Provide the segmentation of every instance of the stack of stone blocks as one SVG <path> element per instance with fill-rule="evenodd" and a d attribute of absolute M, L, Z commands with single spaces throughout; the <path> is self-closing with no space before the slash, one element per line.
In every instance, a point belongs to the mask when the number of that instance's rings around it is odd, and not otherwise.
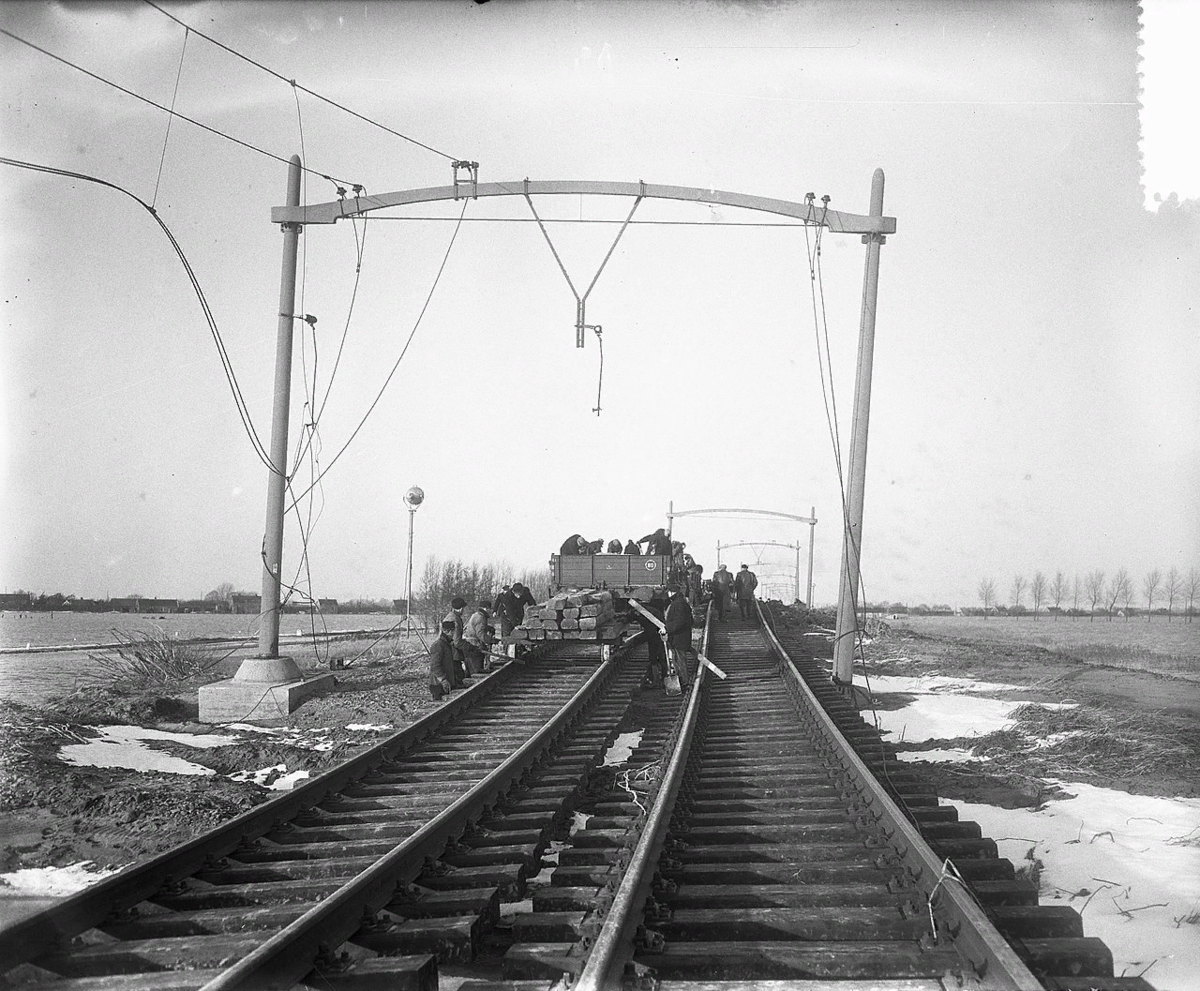
<path fill-rule="evenodd" d="M 611 592 L 586 590 L 553 597 L 543 603 L 526 607 L 523 624 L 513 629 L 511 641 L 576 640 L 595 641 L 609 639 L 616 633 L 617 626 Z"/>

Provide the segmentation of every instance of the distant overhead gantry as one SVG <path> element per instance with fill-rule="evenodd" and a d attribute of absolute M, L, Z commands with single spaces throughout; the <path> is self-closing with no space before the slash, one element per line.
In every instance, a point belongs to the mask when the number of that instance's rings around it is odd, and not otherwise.
<path fill-rule="evenodd" d="M 813 553 L 816 519 L 814 506 L 807 517 L 776 511 L 742 508 L 718 508 L 675 511 L 671 501 L 668 512 L 668 529 L 672 531 L 674 518 L 689 516 L 725 517 L 734 516 L 764 517 L 789 520 L 809 524 L 810 530 L 808 568 L 805 602 L 811 608 L 812 589 Z M 717 560 L 719 566 L 722 549 L 738 546 L 779 546 L 796 550 L 795 590 L 796 598 L 800 599 L 800 543 L 786 544 L 773 541 L 749 541 L 738 543 L 717 544 Z"/>

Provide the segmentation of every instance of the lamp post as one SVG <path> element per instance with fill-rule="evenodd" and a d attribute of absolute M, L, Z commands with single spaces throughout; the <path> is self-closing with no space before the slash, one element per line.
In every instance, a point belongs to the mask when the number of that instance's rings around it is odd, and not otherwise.
<path fill-rule="evenodd" d="M 424 500 L 424 493 L 422 489 L 416 486 L 411 486 L 403 497 L 409 512 L 409 520 L 408 543 L 406 577 L 406 617 L 405 624 L 407 636 L 411 629 L 412 568 L 413 564 L 413 541 L 415 513 Z"/>

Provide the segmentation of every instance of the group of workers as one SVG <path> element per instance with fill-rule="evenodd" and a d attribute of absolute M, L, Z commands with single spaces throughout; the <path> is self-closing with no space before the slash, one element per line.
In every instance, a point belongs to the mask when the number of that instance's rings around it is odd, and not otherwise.
<path fill-rule="evenodd" d="M 570 535 L 563 543 L 559 552 L 560 556 L 570 556 L 593 555 L 602 553 L 641 556 L 663 555 L 668 556 L 673 554 L 674 543 L 664 529 L 659 529 L 637 540 L 630 539 L 623 546 L 619 538 L 613 538 L 606 543 L 602 538 L 590 541 L 578 533 Z M 644 543 L 646 547 L 644 553 L 641 547 Z"/>
<path fill-rule="evenodd" d="M 659 687 L 673 669 L 684 688 L 690 683 L 689 658 L 695 654 L 691 641 L 694 622 L 693 606 L 702 602 L 705 583 L 710 586 L 716 621 L 728 621 L 732 602 L 736 600 L 742 621 L 753 619 L 757 576 L 744 563 L 735 576 L 722 563 L 707 584 L 703 580 L 703 567 L 661 528 L 637 541 L 631 540 L 622 548 L 619 539 L 608 542 L 608 553 L 644 556 L 640 545 L 646 545 L 645 555 L 669 556 L 673 561 L 666 593 L 656 593 L 644 607 L 663 624 L 663 630 L 638 611 L 634 616 L 648 633 L 649 660 L 644 687 Z M 499 620 L 499 636 L 506 639 L 523 620 L 525 607 L 537 604 L 533 594 L 520 581 L 504 586 L 494 603 L 482 598 L 470 616 L 464 619 L 467 601 L 456 595 L 430 650 L 429 686 L 432 697 L 437 701 L 456 688 L 464 687 L 471 677 L 489 671 L 497 632 L 493 619 Z M 588 541 L 575 533 L 564 542 L 559 554 L 572 556 L 603 553 L 604 541 Z"/>
<path fill-rule="evenodd" d="M 472 676 L 483 674 L 492 667 L 493 649 L 496 639 L 496 628 L 492 623 L 493 616 L 500 621 L 500 637 L 506 637 L 522 622 L 525 606 L 537 604 L 529 589 L 520 582 L 504 585 L 493 607 L 491 599 L 481 598 L 470 617 L 465 617 L 467 601 L 459 595 L 452 599 L 449 612 L 442 621 L 439 636 L 429 648 L 429 688 L 433 699 L 438 700 L 454 689 L 465 687 Z"/>
<path fill-rule="evenodd" d="M 736 576 L 729 572 L 723 563 L 713 575 L 711 580 L 715 614 L 720 621 L 728 620 L 731 599 L 736 599 L 742 621 L 753 619 L 754 605 L 754 593 L 758 584 L 757 576 L 746 564 L 742 564 Z"/>

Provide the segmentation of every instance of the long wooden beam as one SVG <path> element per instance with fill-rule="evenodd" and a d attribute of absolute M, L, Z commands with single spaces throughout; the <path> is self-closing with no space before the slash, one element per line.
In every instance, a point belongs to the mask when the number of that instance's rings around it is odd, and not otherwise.
<path fill-rule="evenodd" d="M 593 195 L 638 196 L 734 207 L 785 216 L 838 233 L 890 234 L 896 231 L 896 219 L 892 217 L 873 217 L 829 209 L 818 203 L 802 203 L 725 191 L 692 187 L 625 182 L 557 180 L 477 183 L 472 198 L 533 195 Z M 271 221 L 280 224 L 331 224 L 340 219 L 361 216 L 375 210 L 414 204 L 467 198 L 462 184 L 397 191 L 370 196 L 350 197 L 325 203 L 271 208 Z"/>

